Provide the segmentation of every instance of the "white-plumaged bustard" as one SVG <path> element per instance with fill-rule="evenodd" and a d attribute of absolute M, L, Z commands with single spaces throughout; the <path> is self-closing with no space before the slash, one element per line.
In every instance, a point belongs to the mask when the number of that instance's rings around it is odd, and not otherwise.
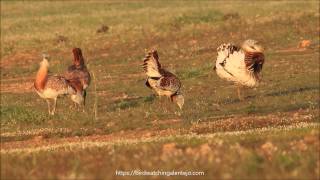
<path fill-rule="evenodd" d="M 218 54 L 214 69 L 219 77 L 228 81 L 234 82 L 238 87 L 238 96 L 241 101 L 243 98 L 240 91 L 241 86 L 250 87 L 254 87 L 258 86 L 258 85 L 261 80 L 261 73 L 263 65 L 265 60 L 263 52 L 263 47 L 256 41 L 250 39 L 243 42 L 242 46 L 236 46 L 230 43 L 220 45 L 217 49 Z"/>

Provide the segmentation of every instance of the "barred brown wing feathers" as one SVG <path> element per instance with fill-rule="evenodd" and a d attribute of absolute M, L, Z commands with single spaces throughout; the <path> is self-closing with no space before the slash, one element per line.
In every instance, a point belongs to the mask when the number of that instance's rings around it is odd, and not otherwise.
<path fill-rule="evenodd" d="M 75 85 L 72 86 L 79 86 L 79 81 L 83 89 L 85 89 L 89 86 L 91 79 L 90 73 L 89 73 L 85 64 L 82 52 L 83 51 L 79 48 L 74 48 L 72 51 L 74 57 L 73 61 L 73 65 L 69 66 L 67 71 L 65 74 L 66 79 L 70 81 Z M 78 87 L 77 90 L 79 89 Z"/>
<path fill-rule="evenodd" d="M 240 47 L 235 45 L 231 43 L 226 43 L 228 44 L 222 44 L 217 48 L 217 52 L 224 51 L 225 51 L 229 54 L 232 54 L 237 51 L 240 51 L 241 48 Z"/>
<path fill-rule="evenodd" d="M 240 49 L 241 48 L 235 45 L 231 44 L 228 46 L 228 50 L 230 54 L 234 54 L 232 53 L 239 51 Z"/>
<path fill-rule="evenodd" d="M 45 88 L 49 88 L 53 89 L 57 91 L 69 89 L 68 88 L 69 85 L 66 79 L 64 77 L 60 76 L 49 76 L 47 80 Z"/>
<path fill-rule="evenodd" d="M 79 78 L 77 74 L 78 72 L 76 71 L 78 71 L 75 65 L 70 65 L 72 66 L 69 66 L 67 71 L 65 72 L 64 77 L 68 80 Z"/>
<path fill-rule="evenodd" d="M 173 74 L 167 71 L 164 71 L 164 75 L 162 79 L 161 77 L 158 88 L 165 90 L 166 90 L 170 91 L 175 92 L 179 90 L 181 86 L 181 83 L 179 79 Z"/>
<path fill-rule="evenodd" d="M 86 68 L 87 67 L 83 68 L 84 69 L 80 70 L 79 75 L 80 80 L 84 88 L 84 89 L 89 86 L 91 79 L 91 78 L 90 74 Z"/>
<path fill-rule="evenodd" d="M 80 80 L 78 79 L 69 79 L 71 80 L 67 80 L 67 81 L 73 89 L 74 89 L 78 92 L 84 91 L 83 90 L 83 86 Z"/>
<path fill-rule="evenodd" d="M 76 81 L 80 82 L 83 87 L 83 88 L 89 86 L 91 79 L 91 78 L 90 74 L 85 66 L 78 68 L 73 65 L 71 66 L 70 66 L 65 74 L 65 78 L 68 80 L 73 82 Z"/>

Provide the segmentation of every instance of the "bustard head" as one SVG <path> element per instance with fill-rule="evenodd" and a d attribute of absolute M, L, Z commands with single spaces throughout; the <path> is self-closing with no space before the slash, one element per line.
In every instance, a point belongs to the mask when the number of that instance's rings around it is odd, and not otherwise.
<path fill-rule="evenodd" d="M 176 94 L 172 96 L 172 101 L 176 103 L 177 103 L 177 104 L 181 110 L 184 104 L 184 99 L 183 95 L 179 93 L 180 94 Z"/>
<path fill-rule="evenodd" d="M 264 50 L 264 49 L 260 44 L 258 41 L 250 39 L 249 39 L 245 41 L 244 41 L 241 47 L 242 47 L 242 49 L 248 52 L 258 52 L 262 53 Z"/>
<path fill-rule="evenodd" d="M 40 63 L 40 66 L 45 67 L 49 67 L 49 55 L 46 54 L 42 54 L 43 59 Z"/>

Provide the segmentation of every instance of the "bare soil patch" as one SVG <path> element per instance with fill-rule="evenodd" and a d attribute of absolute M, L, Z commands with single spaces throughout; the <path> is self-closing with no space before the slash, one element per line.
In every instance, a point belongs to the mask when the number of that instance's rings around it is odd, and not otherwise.
<path fill-rule="evenodd" d="M 41 53 L 40 53 L 36 51 L 19 51 L 21 52 L 17 52 L 14 54 L 3 57 L 0 62 L 0 67 L 3 68 L 10 68 L 14 66 L 27 66 L 31 64 L 32 63 L 36 63 L 41 57 Z"/>
<path fill-rule="evenodd" d="M 32 92 L 34 91 L 33 82 L 34 81 L 29 80 L 25 81 L 12 83 L 8 83 L 4 84 L 2 82 L 0 92 L 3 93 L 14 93 L 18 94 Z"/>

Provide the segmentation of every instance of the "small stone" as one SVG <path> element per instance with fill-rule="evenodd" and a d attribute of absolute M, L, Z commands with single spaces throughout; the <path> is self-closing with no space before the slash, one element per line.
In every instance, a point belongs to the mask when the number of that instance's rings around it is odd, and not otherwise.
<path fill-rule="evenodd" d="M 311 44 L 311 40 L 303 40 L 299 43 L 299 47 L 302 48 L 306 48 L 310 46 Z"/>

